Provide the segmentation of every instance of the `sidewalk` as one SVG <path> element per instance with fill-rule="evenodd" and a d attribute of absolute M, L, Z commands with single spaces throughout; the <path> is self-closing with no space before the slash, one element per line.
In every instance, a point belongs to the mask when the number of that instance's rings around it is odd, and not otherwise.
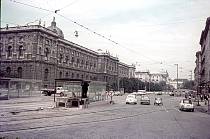
<path fill-rule="evenodd" d="M 43 109 L 52 109 L 52 112 L 55 105 L 54 100 L 53 102 L 53 97 L 45 96 L 40 96 L 38 97 L 17 98 L 13 98 L 8 100 L 1 100 L 0 103 L 0 114 L 4 113 L 17 112 L 38 111 L 36 110 Z M 88 104 L 88 108 L 80 108 L 82 107 L 76 108 L 66 108 L 62 107 L 56 108 L 61 110 L 64 109 L 68 109 L 69 111 L 73 111 L 81 109 L 92 109 L 100 107 L 105 107 L 111 105 L 109 100 L 105 100 L 103 101 L 90 102 L 92 103 Z"/>
<path fill-rule="evenodd" d="M 199 111 L 200 112 L 210 114 L 210 111 L 208 111 L 208 103 L 206 106 L 204 100 L 203 102 L 199 102 L 200 106 L 196 105 L 198 104 L 198 102 L 194 102 L 195 110 Z"/>

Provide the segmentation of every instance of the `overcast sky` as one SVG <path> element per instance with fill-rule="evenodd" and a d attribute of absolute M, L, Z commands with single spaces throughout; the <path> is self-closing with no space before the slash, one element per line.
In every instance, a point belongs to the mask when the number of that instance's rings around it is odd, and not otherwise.
<path fill-rule="evenodd" d="M 204 28 L 206 19 L 210 14 L 210 0 L 15 0 L 1 0 L 1 26 L 4 27 L 8 22 L 10 26 L 21 25 L 25 25 L 30 22 L 37 21 L 30 24 L 37 24 L 40 17 L 43 25 L 45 21 L 46 28 L 55 16 L 57 25 L 63 31 L 65 39 L 79 44 L 90 49 L 95 50 L 100 49 L 104 51 L 108 51 L 114 56 L 118 56 L 121 61 L 128 64 L 136 64 L 137 71 L 142 71 L 149 70 L 152 72 L 159 72 L 167 70 L 171 78 L 176 78 L 176 66 L 173 64 L 179 64 L 179 78 L 190 78 L 190 71 L 194 71 L 195 65 L 195 54 L 200 48 L 199 41 L 201 32 Z M 70 21 L 74 21 L 118 43 L 116 44 L 96 35 Z M 60 9 L 59 13 L 60 15 L 47 11 L 17 3 L 19 2 L 54 11 L 55 10 Z M 74 36 L 75 31 L 79 31 L 79 37 Z"/>

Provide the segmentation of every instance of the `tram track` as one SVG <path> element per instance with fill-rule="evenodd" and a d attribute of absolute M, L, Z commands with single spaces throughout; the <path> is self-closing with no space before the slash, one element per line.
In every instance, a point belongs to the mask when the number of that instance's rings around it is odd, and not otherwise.
<path fill-rule="evenodd" d="M 101 110 L 87 112 L 68 114 L 70 113 L 66 114 L 60 112 L 59 115 L 57 112 L 53 114 L 51 113 L 45 113 L 41 114 L 41 118 L 36 116 L 40 116 L 40 115 L 30 115 L 32 114 L 28 115 L 19 115 L 21 116 L 16 115 L 14 116 L 8 117 L 7 116 L 5 120 L 1 120 L 3 119 L 3 117 L 1 118 L 0 123 L 3 123 L 15 121 L 20 121 L 24 120 L 25 121 L 30 120 L 43 119 L 52 118 L 61 117 L 76 116 L 81 115 L 79 116 L 86 115 L 100 113 L 106 112 L 110 112 L 120 110 L 124 110 L 132 108 L 128 106 L 124 107 L 111 109 Z M 46 116 L 47 115 L 49 116 Z"/>
<path fill-rule="evenodd" d="M 51 124 L 45 125 L 47 124 L 41 125 L 40 124 L 36 126 L 29 126 L 21 127 L 21 125 L 15 124 L 10 126 L 18 126 L 21 128 L 10 128 L 4 131 L 5 130 L 0 130 L 0 133 L 9 133 L 23 131 L 38 130 L 51 129 L 60 127 L 64 127 L 72 125 L 77 125 L 90 124 L 94 123 L 107 122 L 119 120 L 127 119 L 139 116 L 143 116 L 144 115 L 153 113 L 158 112 L 165 111 L 162 109 L 158 109 L 160 110 L 152 110 L 144 112 L 128 115 L 113 117 L 112 116 L 108 118 L 100 119 L 85 121 L 74 122 L 70 121 L 63 121 L 63 122 L 50 125 Z M 106 115 L 105 117 L 107 117 Z"/>

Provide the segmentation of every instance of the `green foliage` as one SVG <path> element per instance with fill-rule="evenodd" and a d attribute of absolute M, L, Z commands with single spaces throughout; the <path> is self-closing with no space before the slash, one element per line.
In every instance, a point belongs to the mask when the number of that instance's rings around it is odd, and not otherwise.
<path fill-rule="evenodd" d="M 131 93 L 132 92 L 140 90 L 144 90 L 146 85 L 146 90 L 149 91 L 161 91 L 170 89 L 170 86 L 165 83 L 167 82 L 162 81 L 158 83 L 148 82 L 143 82 L 135 78 L 121 78 L 120 83 L 120 88 L 124 88 L 125 92 Z"/>
<path fill-rule="evenodd" d="M 188 89 L 193 90 L 194 85 L 194 81 L 192 80 L 190 81 L 188 80 L 184 82 L 183 85 L 183 89 Z"/>

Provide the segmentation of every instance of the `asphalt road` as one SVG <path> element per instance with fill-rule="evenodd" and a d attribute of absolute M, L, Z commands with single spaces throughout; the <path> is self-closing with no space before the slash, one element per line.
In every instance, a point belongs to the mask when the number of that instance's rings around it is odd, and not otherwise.
<path fill-rule="evenodd" d="M 6 116 L 0 120 L 0 137 L 11 138 L 25 138 L 36 139 L 40 138 L 61 139 L 67 138 L 74 139 L 210 139 L 210 115 L 195 110 L 195 112 L 183 112 L 178 110 L 178 102 L 183 98 L 164 95 L 158 96 L 163 98 L 164 106 L 154 106 L 153 104 L 155 95 L 150 95 L 151 105 L 131 105 L 125 104 L 125 96 L 116 96 L 113 98 L 116 104 L 112 105 L 103 105 L 99 107 L 96 107 L 83 110 L 73 111 L 48 110 L 24 113 L 16 115 Z"/>

